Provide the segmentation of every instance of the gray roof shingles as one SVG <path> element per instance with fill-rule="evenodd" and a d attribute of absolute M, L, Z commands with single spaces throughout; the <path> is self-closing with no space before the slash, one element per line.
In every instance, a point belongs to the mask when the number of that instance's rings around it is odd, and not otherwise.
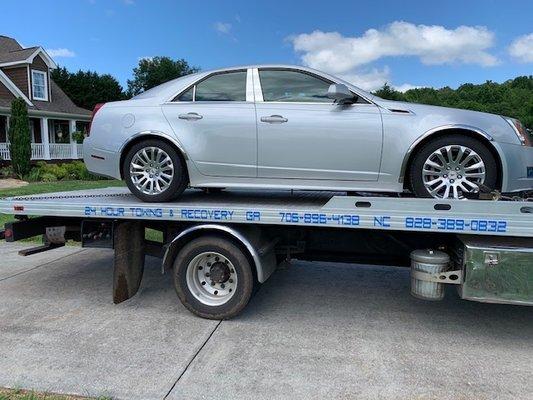
<path fill-rule="evenodd" d="M 29 106 L 28 109 L 68 114 L 74 114 L 90 116 L 92 111 L 77 107 L 53 80 L 50 80 L 51 98 L 51 102 L 32 100 L 33 106 Z M 21 47 L 19 43 L 15 39 L 0 35 L 0 63 L 23 61 L 27 59 L 39 47 L 33 47 L 25 49 Z M 0 107 L 10 107 L 12 99 L 8 99 L 0 98 Z"/>

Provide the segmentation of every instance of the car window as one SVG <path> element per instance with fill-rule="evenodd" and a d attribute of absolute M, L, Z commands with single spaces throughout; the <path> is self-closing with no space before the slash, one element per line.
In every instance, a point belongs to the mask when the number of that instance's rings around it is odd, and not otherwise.
<path fill-rule="evenodd" d="M 328 89 L 331 83 L 325 80 L 309 74 L 301 72 L 286 70 L 259 70 L 259 74 L 264 101 L 273 102 L 316 102 L 333 103 L 332 99 L 327 97 Z"/>
<path fill-rule="evenodd" d="M 194 92 L 194 86 L 193 86 L 190 88 L 185 92 L 180 95 L 178 99 L 180 101 L 192 101 L 195 99 L 193 98 Z"/>
<path fill-rule="evenodd" d="M 202 81 L 196 85 L 196 88 L 194 101 L 246 101 L 246 71 L 238 71 L 236 72 L 232 72 L 214 75 Z"/>

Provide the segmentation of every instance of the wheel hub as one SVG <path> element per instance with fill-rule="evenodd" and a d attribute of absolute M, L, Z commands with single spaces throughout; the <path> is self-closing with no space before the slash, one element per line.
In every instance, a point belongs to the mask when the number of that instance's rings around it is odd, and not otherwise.
<path fill-rule="evenodd" d="M 217 252 L 205 252 L 198 255 L 191 260 L 187 268 L 186 279 L 187 285 L 192 295 L 203 304 L 211 306 L 216 306 L 224 304 L 230 300 L 236 291 L 238 282 L 238 276 L 232 262 L 225 256 Z"/>
<path fill-rule="evenodd" d="M 222 262 L 215 262 L 210 268 L 210 275 L 211 281 L 215 282 L 216 283 L 223 283 L 227 281 L 230 277 L 230 270 L 227 264 L 226 264 Z"/>

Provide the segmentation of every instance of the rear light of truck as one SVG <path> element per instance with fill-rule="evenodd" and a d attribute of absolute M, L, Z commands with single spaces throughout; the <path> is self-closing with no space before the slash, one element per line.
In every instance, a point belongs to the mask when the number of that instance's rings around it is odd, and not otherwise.
<path fill-rule="evenodd" d="M 87 134 L 87 138 L 88 136 L 89 138 L 92 125 L 93 120 L 96 114 L 100 109 L 101 107 L 105 105 L 105 103 L 97 103 L 94 107 L 92 112 L 91 119 L 89 124 L 89 128 Z"/>

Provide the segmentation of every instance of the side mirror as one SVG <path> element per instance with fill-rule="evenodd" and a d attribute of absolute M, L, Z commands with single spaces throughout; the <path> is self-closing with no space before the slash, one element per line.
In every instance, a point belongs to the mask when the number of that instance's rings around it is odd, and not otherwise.
<path fill-rule="evenodd" d="M 328 97 L 340 103 L 344 103 L 350 100 L 353 100 L 355 96 L 348 88 L 345 84 L 330 84 L 328 91 Z"/>

